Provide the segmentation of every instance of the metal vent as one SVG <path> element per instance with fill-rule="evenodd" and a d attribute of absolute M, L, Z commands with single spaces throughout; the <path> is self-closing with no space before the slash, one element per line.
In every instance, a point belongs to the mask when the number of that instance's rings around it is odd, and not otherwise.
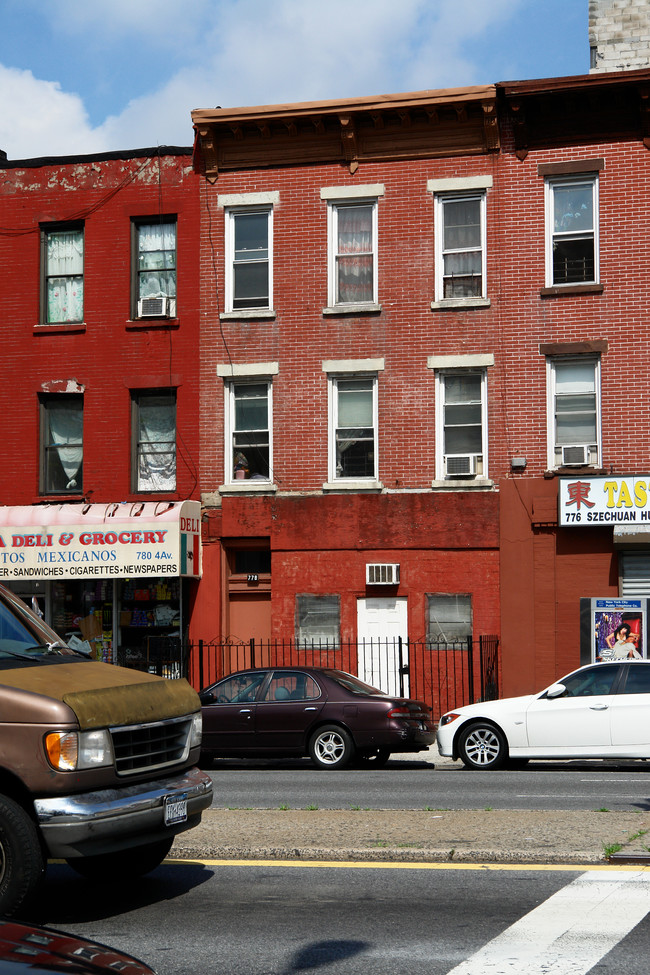
<path fill-rule="evenodd" d="M 588 464 L 588 447 L 585 445 L 575 445 L 571 446 L 562 446 L 562 464 L 566 466 L 575 465 L 582 466 Z"/>
<path fill-rule="evenodd" d="M 473 477 L 476 473 L 476 466 L 477 456 L 473 454 L 469 455 L 446 455 L 445 459 L 446 471 L 447 476 L 456 476 Z"/>
<path fill-rule="evenodd" d="M 366 584 L 371 585 L 397 585 L 400 580 L 400 564 L 371 563 L 366 565 Z"/>
<path fill-rule="evenodd" d="M 167 317 L 169 314 L 170 299 L 165 296 L 160 296 L 156 297 L 149 297 L 138 300 L 138 317 Z"/>
<path fill-rule="evenodd" d="M 110 728 L 113 745 L 117 775 L 131 775 L 162 768 L 184 761 L 189 753 L 192 722 L 191 716 L 183 716 L 178 718 L 157 722 Z"/>

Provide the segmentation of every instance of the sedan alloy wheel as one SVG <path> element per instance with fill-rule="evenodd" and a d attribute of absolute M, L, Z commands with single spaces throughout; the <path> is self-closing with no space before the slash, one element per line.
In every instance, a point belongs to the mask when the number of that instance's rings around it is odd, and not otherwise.
<path fill-rule="evenodd" d="M 354 751 L 354 746 L 351 738 L 347 731 L 338 726 L 324 726 L 315 733 L 310 742 L 309 753 L 313 763 L 319 768 L 328 769 L 343 768 L 351 761 Z"/>
<path fill-rule="evenodd" d="M 507 744 L 504 736 L 498 728 L 489 723 L 472 725 L 462 732 L 459 743 L 459 751 L 462 761 L 468 768 L 477 769 L 494 769 L 502 766 L 507 758 Z"/>

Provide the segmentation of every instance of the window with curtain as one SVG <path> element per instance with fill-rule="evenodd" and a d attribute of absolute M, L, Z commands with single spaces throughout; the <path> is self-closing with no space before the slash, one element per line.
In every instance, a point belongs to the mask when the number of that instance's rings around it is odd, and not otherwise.
<path fill-rule="evenodd" d="M 339 646 L 340 638 L 340 597 L 336 595 L 317 595 L 301 594 L 296 596 L 296 642 L 298 647 L 306 648 L 313 645 L 335 648 Z"/>
<path fill-rule="evenodd" d="M 42 319 L 44 323 L 58 324 L 83 322 L 84 316 L 84 230 L 82 225 L 69 227 L 43 228 L 41 235 L 42 271 L 43 275 L 42 288 Z"/>
<path fill-rule="evenodd" d="M 376 246 L 377 201 L 335 203 L 331 204 L 331 254 L 330 258 L 331 272 L 330 305 L 376 303 L 377 299 Z"/>
<path fill-rule="evenodd" d="M 376 402 L 377 380 L 376 375 L 364 377 L 332 377 L 331 382 L 331 390 L 334 412 L 333 435 L 334 440 L 332 454 L 334 470 L 330 472 L 330 480 L 351 478 L 356 479 L 377 479 L 376 452 L 376 419 L 377 411 Z"/>
<path fill-rule="evenodd" d="M 437 375 L 438 402 L 437 408 L 441 416 L 441 425 L 443 465 L 442 477 L 466 477 L 483 476 L 485 471 L 484 458 L 486 433 L 484 424 L 486 388 L 486 374 L 484 370 L 473 372 L 455 370 Z"/>
<path fill-rule="evenodd" d="M 272 207 L 253 208 L 226 208 L 226 311 L 243 311 L 249 309 L 272 309 Z"/>
<path fill-rule="evenodd" d="M 231 470 L 226 472 L 227 481 L 237 483 L 242 480 L 269 480 L 271 475 L 271 401 L 272 385 L 269 380 L 252 382 L 233 382 L 228 385 L 230 440 L 232 445 L 231 454 Z"/>
<path fill-rule="evenodd" d="M 468 298 L 485 297 L 485 193 L 456 196 L 436 196 L 436 300 L 455 298 Z"/>
<path fill-rule="evenodd" d="M 146 392 L 133 394 L 134 468 L 134 490 L 138 492 L 167 492 L 176 490 L 176 396 L 174 391 L 168 392 Z"/>
<path fill-rule="evenodd" d="M 600 360 L 585 356 L 573 358 L 549 358 L 547 364 L 549 384 L 549 450 L 551 467 L 571 465 L 599 465 L 600 393 Z"/>
<path fill-rule="evenodd" d="M 169 298 L 171 306 L 167 313 L 173 316 L 176 312 L 176 218 L 166 217 L 155 220 L 151 217 L 149 222 L 138 220 L 133 223 L 135 240 L 134 255 L 137 263 L 134 270 L 136 283 L 135 290 L 136 303 L 143 298 Z"/>
<path fill-rule="evenodd" d="M 46 495 L 55 494 L 79 494 L 83 492 L 83 397 L 79 395 L 55 395 L 42 398 L 40 402 L 41 412 L 41 493 Z"/>
<path fill-rule="evenodd" d="M 440 594 L 427 594 L 427 601 L 427 639 L 432 643 L 451 643 L 461 640 L 465 640 L 472 635 L 472 603 L 470 595 Z"/>
<path fill-rule="evenodd" d="M 546 181 L 547 227 L 547 286 L 598 283 L 598 237 L 597 216 L 598 176 L 588 177 L 556 179 Z"/>

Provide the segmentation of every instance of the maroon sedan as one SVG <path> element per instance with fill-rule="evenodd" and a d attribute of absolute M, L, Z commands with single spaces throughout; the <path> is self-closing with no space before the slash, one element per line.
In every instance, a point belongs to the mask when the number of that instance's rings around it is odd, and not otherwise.
<path fill-rule="evenodd" d="M 392 752 L 406 753 L 426 750 L 435 740 L 431 711 L 423 702 L 388 695 L 345 672 L 333 669 L 283 667 L 253 669 L 234 673 L 201 691 L 204 757 L 209 760 L 218 757 L 276 757 L 307 754 L 319 769 L 340 769 L 354 761 L 358 764 L 380 766 L 386 763 Z"/>

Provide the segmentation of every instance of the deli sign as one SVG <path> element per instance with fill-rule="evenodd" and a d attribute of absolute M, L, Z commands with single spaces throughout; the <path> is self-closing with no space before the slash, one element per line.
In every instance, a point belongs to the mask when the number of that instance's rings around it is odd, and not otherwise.
<path fill-rule="evenodd" d="M 47 508 L 0 508 L 0 580 L 87 578 L 125 578 L 175 576 L 200 577 L 200 503 L 183 501 L 161 510 L 153 504 L 126 507 L 115 505 L 64 505 Z"/>
<path fill-rule="evenodd" d="M 623 524 L 650 525 L 650 475 L 620 477 L 590 477 L 561 478 L 559 482 L 559 525 L 567 527 L 588 527 Z"/>

